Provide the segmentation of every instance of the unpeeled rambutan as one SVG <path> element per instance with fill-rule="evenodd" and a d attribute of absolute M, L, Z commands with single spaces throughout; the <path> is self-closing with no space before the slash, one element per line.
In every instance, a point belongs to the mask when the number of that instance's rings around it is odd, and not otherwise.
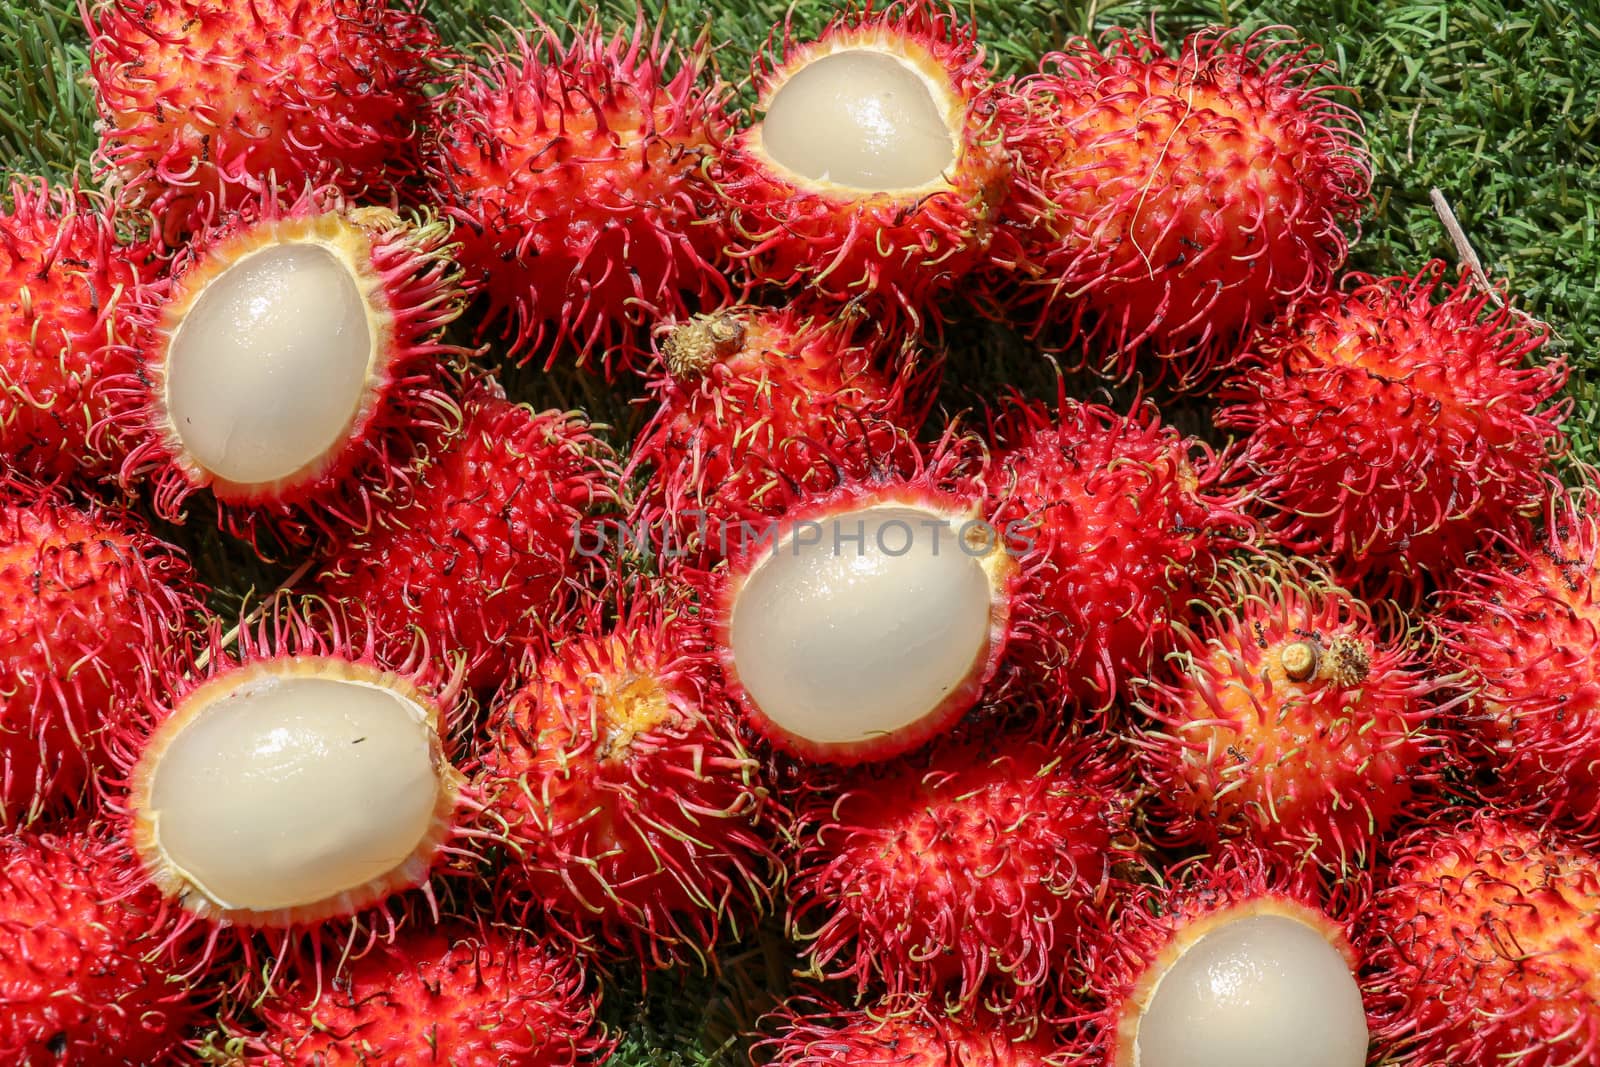
<path fill-rule="evenodd" d="M 459 272 L 450 261 L 449 224 L 425 216 L 406 220 L 384 209 L 350 207 L 330 191 L 306 191 L 290 204 L 271 194 L 197 237 L 167 285 L 150 289 L 151 299 L 139 309 L 140 366 L 113 384 L 120 407 L 110 418 L 134 422 L 140 438 L 123 463 L 123 478 L 153 480 L 157 514 L 176 520 L 191 493 L 209 488 L 228 526 L 252 536 L 262 520 L 287 541 L 312 540 L 319 527 L 334 526 L 342 536 L 370 523 L 370 493 L 399 479 L 416 435 L 452 425 L 458 413 L 445 387 L 459 353 L 437 336 L 460 312 Z"/>
<path fill-rule="evenodd" d="M 1539 537 L 1523 531 L 1503 538 L 1496 553 L 1487 553 L 1468 563 L 1442 595 L 1438 626 L 1446 661 L 1465 672 L 1469 699 L 1447 733 L 1460 757 L 1488 772 L 1478 786 L 1501 806 L 1538 810 L 1539 816 L 1591 833 L 1600 828 L 1600 574 L 1600 488 L 1591 483 L 1573 495 L 1559 490 L 1552 495 L 1548 530 Z"/>
<path fill-rule="evenodd" d="M 116 439 L 90 441 L 90 430 L 103 420 L 109 403 L 102 390 L 106 376 L 131 368 L 126 319 L 131 301 L 153 274 L 143 249 L 118 246 L 110 209 L 97 198 L 75 188 L 51 188 L 44 181 L 11 180 L 8 210 L 0 211 L 0 451 L 13 469 L 39 477 L 67 476 L 81 470 L 96 475 L 116 462 Z"/>
<path fill-rule="evenodd" d="M 124 893 L 118 849 L 96 829 L 78 826 L 55 833 L 0 833 L 0 1059 L 9 1064 L 122 1064 L 152 1067 L 183 1062 L 178 1053 L 188 1031 L 203 1015 L 198 998 L 173 974 L 166 945 L 173 923 L 154 892 Z"/>
<path fill-rule="evenodd" d="M 1454 810 L 1409 834 L 1396 848 L 1367 924 L 1368 997 L 1373 1006 L 1375 1050 L 1396 1067 L 1448 1064 L 1452 1067 L 1573 1067 L 1600 1061 L 1600 857 L 1549 831 L 1481 811 L 1464 818 Z"/>
<path fill-rule="evenodd" d="M 61 493 L 17 484 L 8 485 L 0 500 L 0 825 L 27 821 L 78 796 L 92 773 L 105 766 L 107 734 L 142 704 L 142 677 L 148 661 L 180 636 L 199 612 L 202 593 L 181 551 L 153 537 L 136 517 L 116 510 L 71 504 Z"/>
<path fill-rule="evenodd" d="M 1055 412 L 1017 400 L 994 429 L 1000 449 L 992 469 L 988 509 L 992 524 L 1018 543 L 1020 577 L 1014 605 L 1016 636 L 1008 656 L 1032 680 L 1048 680 L 1062 695 L 1099 710 L 1119 699 L 1172 645 L 1174 626 L 1184 616 L 1189 598 L 1210 580 L 1223 553 L 1238 544 L 1251 526 L 1240 510 L 1240 500 L 1218 487 L 1226 466 L 1204 445 L 1162 424 L 1152 405 L 1126 415 L 1061 396 Z"/>
<path fill-rule="evenodd" d="M 803 945 L 809 968 L 822 977 L 847 979 L 860 991 L 879 983 L 892 995 L 931 995 L 949 1012 L 966 1015 L 981 1006 L 1003 1011 L 1038 1011 L 1058 989 L 1054 984 L 1096 924 L 1119 875 L 1115 868 L 1137 855 L 1130 829 L 1131 798 L 1122 791 L 1118 772 L 1087 742 L 1048 743 L 1025 737 L 943 741 L 928 751 L 882 767 L 857 769 L 838 792 L 822 789 L 798 801 L 794 837 L 798 844 L 789 887 L 791 936 Z"/>
<path fill-rule="evenodd" d="M 998 668 L 1010 637 L 1015 563 L 1002 536 L 983 516 L 982 465 L 969 440 L 949 433 L 908 473 L 896 457 L 877 454 L 860 463 L 864 440 L 840 459 L 840 483 L 824 493 L 785 486 L 783 499 L 772 503 L 777 517 L 754 515 L 726 528 L 728 565 L 712 572 L 705 595 L 727 684 L 755 732 L 780 749 L 814 762 L 851 763 L 885 759 L 912 750 L 954 724 L 975 703 Z"/>
<path fill-rule="evenodd" d="M 727 236 L 701 164 L 727 130 L 726 86 L 708 72 L 708 46 L 702 39 L 675 58 L 657 30 L 647 38 L 642 11 L 631 34 L 622 29 L 609 39 L 596 18 L 571 29 L 568 42 L 542 23 L 532 41 L 521 35 L 478 67 L 465 69 L 434 109 L 424 154 L 430 187 L 456 225 L 469 287 L 486 291 L 491 305 L 479 332 L 502 320 L 513 351 L 525 358 L 545 350 L 547 367 L 557 359 L 560 342 L 571 341 L 582 364 L 597 356 L 608 370 L 632 357 L 634 328 L 687 313 L 689 301 L 730 294 L 719 264 Z"/>
<path fill-rule="evenodd" d="M 302 982 L 263 998 L 255 1007 L 264 1029 L 240 1042 L 253 1052 L 249 1062 L 266 1067 L 357 1067 L 378 1063 L 453 1064 L 526 1064 L 532 1067 L 571 1067 L 596 1061 L 607 1046 L 596 1019 L 598 997 L 588 990 L 582 963 L 556 945 L 527 934 L 453 921 L 434 928 L 410 929 L 347 964 L 330 989 Z"/>
<path fill-rule="evenodd" d="M 1309 1067 L 1362 1067 L 1367 1061 L 1369 1029 L 1348 928 L 1359 896 L 1327 900 L 1311 880 L 1297 876 L 1250 849 L 1228 847 L 1211 857 L 1195 857 L 1172 868 L 1165 883 L 1140 886 L 1120 903 L 1102 952 L 1084 962 L 1086 986 L 1100 1005 L 1095 1030 L 1106 1067 L 1277 1067 L 1290 1062 Z"/>
<path fill-rule="evenodd" d="M 1441 741 L 1427 721 L 1434 710 L 1428 698 L 1440 685 L 1427 671 L 1414 635 L 1407 632 L 1398 612 L 1371 608 L 1306 564 L 1269 558 L 1234 562 L 1205 596 L 1206 617 L 1197 628 L 1179 625 L 1177 648 L 1167 667 L 1142 688 L 1141 703 L 1149 721 L 1137 734 L 1141 763 L 1167 834 L 1182 842 L 1242 837 L 1296 861 L 1364 868 L 1374 858 L 1374 845 L 1438 771 L 1431 763 Z"/>
<path fill-rule="evenodd" d="M 346 540 L 320 573 L 320 586 L 329 597 L 362 605 L 368 621 L 383 634 L 382 646 L 389 658 L 402 658 L 419 639 L 438 657 L 461 655 L 468 665 L 467 684 L 476 689 L 493 689 L 507 676 L 580 566 L 581 532 L 592 510 L 614 498 L 618 476 L 582 415 L 555 411 L 537 413 L 508 401 L 499 387 L 487 378 L 472 389 L 463 404 L 460 434 L 440 443 L 440 453 L 427 457 L 402 505 L 379 514 L 373 528 Z"/>
<path fill-rule="evenodd" d="M 1003 1025 L 990 1020 L 974 1022 L 952 1019 L 922 1005 L 880 1004 L 864 1010 L 850 1010 L 832 1004 L 806 999 L 788 1003 L 773 1019 L 778 1033 L 757 1043 L 763 1062 L 776 1067 L 821 1067 L 840 1064 L 849 1067 L 1057 1067 L 1074 1061 L 1071 1049 L 1047 1036 L 1027 1034 L 1021 1024 Z"/>
<path fill-rule="evenodd" d="M 1417 586 L 1425 575 L 1445 576 L 1493 532 L 1518 527 L 1552 479 L 1550 460 L 1566 447 L 1560 428 L 1571 402 L 1557 399 L 1568 373 L 1560 357 L 1528 364 L 1545 337 L 1464 281 L 1438 298 L 1445 266 L 1436 261 L 1411 278 L 1350 277 L 1354 288 L 1307 305 L 1261 340 L 1245 369 L 1225 388 L 1217 425 L 1248 434 L 1244 459 L 1253 476 L 1251 486 L 1279 540 L 1298 551 L 1328 553 L 1351 578 L 1374 576 L 1390 587 Z"/>
<path fill-rule="evenodd" d="M 491 713 L 473 785 L 482 793 L 489 832 L 509 845 L 503 887 L 533 900 L 554 927 L 574 943 L 632 953 L 650 967 L 697 959 L 702 963 L 722 931 L 768 903 L 776 866 L 768 841 L 775 815 L 756 763 L 740 745 L 704 629 L 679 592 L 665 585 L 634 590 L 616 622 L 606 627 L 597 602 L 585 616 L 586 632 L 554 637 L 548 650 L 531 662 L 524 683 Z"/>
<path fill-rule="evenodd" d="M 216 623 L 202 640 L 158 660 L 146 713 L 111 739 L 121 772 L 110 799 L 141 869 L 135 884 L 149 884 L 185 912 L 184 929 L 203 928 L 214 946 L 228 928 L 318 934 L 329 920 L 394 927 L 389 898 L 418 886 L 432 904 L 431 875 L 461 849 L 473 795 L 449 759 L 453 728 L 461 717 L 460 674 L 442 678 L 420 649 L 409 663 L 384 663 L 375 657 L 373 636 L 337 613 L 278 598 L 258 622 L 242 621 L 231 650 Z"/>
<path fill-rule="evenodd" d="M 726 525 L 750 514 L 767 514 L 796 487 L 814 491 L 832 488 L 838 472 L 835 460 L 852 441 L 868 439 L 867 449 L 882 456 L 907 451 L 912 444 L 897 428 L 915 431 L 924 414 L 912 352 L 890 353 L 891 370 L 879 369 L 882 336 L 865 334 L 857 322 L 811 307 L 788 306 L 780 308 L 733 307 L 678 323 L 665 333 L 649 391 L 659 406 L 636 440 L 629 469 L 648 464 L 654 473 L 641 492 L 637 513 L 662 523 L 675 551 L 716 557 L 722 552 Z"/>
<path fill-rule="evenodd" d="M 99 157 L 115 183 L 128 187 L 131 203 L 148 208 L 167 221 L 169 239 L 273 185 L 331 184 L 352 195 L 383 202 L 416 170 L 415 128 L 439 46 L 435 32 L 411 0 L 280 0 L 227 3 L 213 0 L 79 0 L 91 42 L 90 70 L 102 123 Z"/>
<path fill-rule="evenodd" d="M 1368 194 L 1371 167 L 1355 112 L 1335 98 L 1336 88 L 1312 84 L 1327 66 L 1307 62 L 1308 49 L 1264 31 L 1241 40 L 1227 32 L 1205 31 L 1188 37 L 1174 56 L 1149 37 L 1120 32 L 1102 48 L 1080 38 L 1042 59 L 1040 71 L 1020 79 L 1008 115 L 1007 145 L 1018 155 L 1016 191 L 1004 209 L 1006 236 L 996 242 L 998 258 L 1014 257 L 1006 280 L 1021 284 L 1019 308 L 1035 306 L 1041 325 L 1065 321 L 1079 340 L 1107 352 L 1106 372 L 1130 376 L 1137 350 L 1153 352 L 1181 386 L 1196 387 L 1239 354 L 1251 330 L 1302 296 L 1325 287 L 1346 256 L 1347 241 L 1339 225 L 1356 217 Z"/>
<path fill-rule="evenodd" d="M 937 314 L 937 297 L 982 262 L 1008 184 L 1011 166 L 997 121 L 994 89 L 974 27 L 940 0 L 912 0 L 843 12 L 808 44 L 797 41 L 788 22 L 754 61 L 755 112 L 762 117 L 728 141 L 710 169 L 730 213 L 735 252 L 755 280 L 840 301 L 861 299 L 874 309 L 919 322 Z"/>

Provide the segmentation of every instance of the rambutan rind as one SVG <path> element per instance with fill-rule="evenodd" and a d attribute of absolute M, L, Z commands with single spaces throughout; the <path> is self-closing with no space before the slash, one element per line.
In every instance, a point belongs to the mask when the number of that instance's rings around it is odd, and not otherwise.
<path fill-rule="evenodd" d="M 1050 1037 L 1027 1035 L 1025 1024 L 1007 1025 L 988 1020 L 970 1022 L 947 1018 L 927 1003 L 887 1001 L 854 1011 L 818 998 L 795 998 L 762 1021 L 777 1033 L 756 1042 L 757 1061 L 779 1067 L 821 1067 L 840 1064 L 849 1067 L 1061 1067 L 1077 1061 L 1073 1047 Z"/>

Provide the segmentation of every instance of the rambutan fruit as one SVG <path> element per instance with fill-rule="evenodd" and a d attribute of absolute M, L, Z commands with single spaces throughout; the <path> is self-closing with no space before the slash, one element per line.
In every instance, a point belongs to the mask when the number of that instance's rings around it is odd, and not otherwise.
<path fill-rule="evenodd" d="M 1566 448 L 1561 428 L 1571 401 L 1556 399 L 1568 375 L 1560 356 L 1529 364 L 1545 335 L 1463 282 L 1440 295 L 1444 264 L 1435 261 L 1416 276 L 1379 279 L 1354 274 L 1352 289 L 1309 304 L 1262 339 L 1246 367 L 1225 389 L 1217 425 L 1247 434 L 1245 457 L 1253 491 L 1278 539 L 1295 550 L 1333 555 L 1350 579 L 1384 575 L 1388 587 L 1417 587 L 1426 575 L 1445 576 L 1486 540 L 1487 533 L 1519 527 L 1553 479 L 1550 460 Z"/>
<path fill-rule="evenodd" d="M 1461 761 L 1488 771 L 1476 786 L 1503 808 L 1534 809 L 1544 818 L 1590 834 L 1600 829 L 1600 588 L 1600 489 L 1592 483 L 1573 494 L 1558 490 L 1550 499 L 1549 528 L 1540 537 L 1524 531 L 1504 537 L 1497 553 L 1484 553 L 1459 570 L 1451 587 L 1440 595 L 1441 612 L 1436 621 L 1445 661 L 1464 672 L 1469 698 L 1447 732 Z"/>
<path fill-rule="evenodd" d="M 1240 353 L 1250 332 L 1298 298 L 1326 287 L 1346 256 L 1347 241 L 1339 225 L 1357 217 L 1369 193 L 1371 164 L 1362 140 L 1361 122 L 1332 87 L 1314 84 L 1328 66 L 1307 61 L 1309 50 L 1264 30 L 1242 40 L 1228 32 L 1204 31 L 1188 37 L 1174 56 L 1149 37 L 1122 32 L 1100 47 L 1080 38 L 1042 60 L 1040 70 L 1017 82 L 1006 141 L 1018 158 L 1015 192 L 1004 208 L 1006 236 L 996 241 L 998 258 L 1015 257 L 1009 276 L 1021 285 L 1013 315 L 1036 315 L 1040 325 L 1066 324 L 1074 337 L 1109 354 L 1103 370 L 1120 378 L 1133 374 L 1136 352 L 1150 351 L 1179 386 L 1197 388 Z"/>
<path fill-rule="evenodd" d="M 1376 841 L 1428 785 L 1440 739 L 1428 722 L 1439 680 L 1428 672 L 1417 640 L 1390 605 L 1370 607 L 1303 562 L 1266 558 L 1231 563 L 1206 597 L 1200 627 L 1177 626 L 1178 642 L 1166 672 L 1158 672 L 1142 689 L 1140 700 L 1148 721 L 1136 734 L 1144 777 L 1152 785 L 1153 813 L 1176 841 L 1209 841 L 1241 837 L 1300 862 L 1321 863 L 1336 870 L 1369 865 Z"/>
<path fill-rule="evenodd" d="M 1040 1011 L 1058 989 L 1054 984 L 1085 940 L 1095 936 L 1106 898 L 1122 873 L 1115 869 L 1138 855 L 1130 827 L 1131 798 L 1121 789 L 1120 773 L 1094 744 L 1002 736 L 986 740 L 944 740 L 927 751 L 884 766 L 856 769 L 838 792 L 820 789 L 798 801 L 793 837 L 798 844 L 789 884 L 791 938 L 801 944 L 812 974 L 853 982 L 858 993 L 877 982 L 892 996 L 931 995 L 951 1014 L 969 1015 L 978 1007 L 1024 1014 Z"/>
<path fill-rule="evenodd" d="M 123 465 L 123 479 L 149 478 L 155 483 L 155 510 L 165 518 L 180 519 L 183 502 L 195 491 L 209 488 L 228 527 L 252 537 L 261 520 L 290 542 L 312 540 L 319 526 L 333 525 L 342 535 L 370 523 L 370 493 L 400 478 L 413 437 L 453 425 L 458 413 L 445 387 L 459 353 L 436 336 L 460 312 L 459 272 L 450 261 L 449 224 L 429 218 L 404 219 L 384 209 L 350 208 L 328 191 L 308 191 L 287 205 L 271 195 L 198 237 L 169 283 L 141 311 L 141 366 L 115 384 L 124 417 L 138 425 L 139 439 Z"/>
<path fill-rule="evenodd" d="M 813 762 L 844 764 L 886 759 L 917 747 L 954 724 L 973 705 L 997 670 L 1010 637 L 1015 563 L 1002 533 L 984 520 L 981 463 L 975 463 L 969 441 L 948 433 L 909 475 L 897 464 L 846 472 L 837 486 L 820 494 L 787 487 L 776 518 L 753 517 L 726 529 L 728 565 L 713 572 L 706 598 L 727 685 L 756 733 L 783 751 Z"/>
<path fill-rule="evenodd" d="M 242 622 L 231 652 L 214 624 L 205 640 L 161 660 L 146 715 L 114 740 L 123 774 L 111 798 L 145 882 L 185 911 L 184 928 L 204 928 L 214 946 L 224 930 L 276 930 L 287 948 L 290 933 L 318 934 L 327 922 L 348 920 L 357 929 L 396 921 L 385 905 L 390 897 L 419 886 L 432 904 L 431 873 L 461 851 L 472 794 L 449 759 L 452 728 L 461 711 L 459 674 L 443 679 L 419 652 L 412 663 L 384 664 L 374 656 L 373 641 L 333 611 L 304 609 L 287 599 L 278 599 L 257 623 Z"/>
<path fill-rule="evenodd" d="M 1456 811 L 1410 833 L 1395 849 L 1387 880 L 1375 899 L 1364 945 L 1376 1052 L 1396 1067 L 1448 1064 L 1452 1067 L 1577 1067 L 1600 1059 L 1600 856 L 1549 831 L 1481 811 L 1462 819 Z"/>
<path fill-rule="evenodd" d="M 1206 446 L 1162 424 L 1152 405 L 1138 408 L 1127 416 L 1062 395 L 1053 414 L 1043 406 L 1016 400 L 993 426 L 998 452 L 988 493 L 990 522 L 1020 544 L 1019 584 L 1014 606 L 1017 635 L 1007 656 L 1028 678 L 1050 681 L 1063 696 L 1101 710 L 1128 694 L 1128 683 L 1143 676 L 1172 645 L 1174 625 L 1184 615 L 1189 598 L 1212 578 L 1221 555 L 1249 537 L 1251 523 L 1240 510 L 1241 500 L 1219 487 L 1226 467 Z"/>
<path fill-rule="evenodd" d="M 730 295 L 721 265 L 725 226 L 701 164 L 728 129 L 727 87 L 709 73 L 708 41 L 700 40 L 675 57 L 657 29 L 648 37 L 642 11 L 631 34 L 621 29 L 608 39 L 597 19 L 571 29 L 568 42 L 542 23 L 531 41 L 521 34 L 477 67 L 466 68 L 436 106 L 424 148 L 429 188 L 456 224 L 469 288 L 486 291 L 491 305 L 479 331 L 501 322 L 514 354 L 546 353 L 547 367 L 557 359 L 561 342 L 570 342 L 584 365 L 598 355 L 607 371 L 637 354 L 636 327 L 687 313 L 690 302 Z"/>
<path fill-rule="evenodd" d="M 467 684 L 474 689 L 494 689 L 512 670 L 562 588 L 578 574 L 581 530 L 593 510 L 614 499 L 619 477 L 582 415 L 555 411 L 538 413 L 510 402 L 492 379 L 484 379 L 470 391 L 462 407 L 462 429 L 422 466 L 402 506 L 379 514 L 373 528 L 346 540 L 318 577 L 323 592 L 332 599 L 362 604 L 367 620 L 383 634 L 382 649 L 388 658 L 401 658 L 420 639 L 436 657 L 462 656 L 468 665 Z"/>
<path fill-rule="evenodd" d="M 44 182 L 12 179 L 9 210 L 0 211 L 0 450 L 14 470 L 38 477 L 62 477 L 83 471 L 98 476 L 113 466 L 117 456 L 100 454 L 101 447 L 114 452 L 116 441 L 90 441 L 90 430 L 104 418 L 108 403 L 101 386 L 107 376 L 132 366 L 126 347 L 127 311 L 134 294 L 150 279 L 151 270 L 139 248 L 119 248 L 110 209 L 97 198 L 75 188 L 52 188 Z"/>
<path fill-rule="evenodd" d="M 1165 884 L 1141 886 L 1122 901 L 1101 955 L 1086 964 L 1088 990 L 1102 1004 L 1096 1029 L 1106 1067 L 1278 1067 L 1289 1062 L 1311 1067 L 1364 1067 L 1369 1045 L 1368 1021 L 1357 976 L 1358 958 L 1349 940 L 1349 918 L 1355 898 L 1324 901 L 1313 882 L 1297 877 L 1248 849 L 1225 848 L 1213 857 L 1196 857 L 1173 868 Z"/>
<path fill-rule="evenodd" d="M 383 203 L 417 171 L 416 118 L 426 107 L 425 89 L 440 48 L 434 31 L 412 0 L 278 0 L 238 4 L 205 0 L 79 0 L 91 44 L 90 70 L 101 120 L 99 159 L 115 185 L 126 186 L 129 203 L 154 211 L 170 240 L 204 223 L 217 211 L 236 207 L 240 198 L 278 187 L 331 184 L 351 195 Z"/>
<path fill-rule="evenodd" d="M 1055 1067 L 1072 1062 L 1071 1049 L 1047 1036 L 1026 1034 L 1020 1025 L 1007 1026 L 991 1020 L 974 1021 L 953 1019 L 920 1005 L 880 1004 L 864 1009 L 851 1010 L 823 1002 L 804 1000 L 788 1004 L 772 1018 L 778 1032 L 758 1043 L 763 1062 L 775 1067 L 823 1067 L 828 1064 L 855 1067 Z"/>
<path fill-rule="evenodd" d="M 797 42 L 788 23 L 753 63 L 756 120 L 728 141 L 709 168 L 729 209 L 735 253 L 755 281 L 814 294 L 831 301 L 862 300 L 875 311 L 919 322 L 936 313 L 937 297 L 982 262 L 1010 179 L 1010 162 L 996 118 L 995 89 L 973 26 L 939 0 L 913 0 L 840 13 L 812 42 Z"/>
<path fill-rule="evenodd" d="M 522 685 L 490 713 L 485 745 L 472 780 L 483 798 L 488 831 L 508 845 L 503 889 L 538 903 L 548 923 L 576 946 L 627 953 L 654 967 L 705 958 L 723 930 L 768 905 L 777 866 L 768 843 L 775 814 L 755 760 L 740 746 L 704 629 L 679 593 L 664 585 L 634 589 L 615 622 L 607 627 L 598 602 L 580 619 L 586 629 L 557 640 L 530 665 Z"/>
<path fill-rule="evenodd" d="M 766 514 L 795 486 L 814 491 L 833 488 L 837 467 L 835 460 L 849 442 L 867 438 L 870 452 L 883 456 L 910 450 L 911 442 L 897 428 L 915 432 L 926 410 L 920 383 L 927 371 L 917 369 L 912 352 L 891 353 L 892 370 L 880 370 L 877 357 L 884 346 L 881 334 L 865 334 L 857 322 L 814 308 L 791 305 L 780 308 L 732 307 L 677 323 L 664 334 L 648 389 L 659 406 L 635 442 L 630 470 L 647 464 L 654 472 L 639 496 L 638 512 L 664 523 L 674 551 L 717 557 L 726 525 L 750 514 Z"/>
<path fill-rule="evenodd" d="M 582 963 L 562 948 L 527 934 L 506 932 L 492 926 L 449 922 L 437 927 L 411 929 L 348 963 L 330 989 L 303 982 L 271 993 L 254 1006 L 264 1029 L 240 1042 L 253 1053 L 247 1061 L 267 1067 L 312 1064 L 322 1067 L 351 1067 L 379 1063 L 450 1064 L 526 1064 L 532 1067 L 568 1067 L 597 1061 L 607 1046 L 596 1019 L 598 996 L 588 990 Z"/>
<path fill-rule="evenodd" d="M 142 704 L 142 680 L 148 659 L 181 635 L 199 612 L 202 593 L 182 552 L 152 536 L 134 516 L 109 508 L 73 505 L 59 492 L 13 483 L 0 496 L 0 825 L 29 821 L 78 797 L 91 774 L 106 765 L 108 733 Z"/>
<path fill-rule="evenodd" d="M 49 833 L 13 832 L 0 834 L 0 1059 L 9 1064 L 130 1065 L 149 1067 L 183 1062 L 178 1053 L 187 1033 L 204 1015 L 199 1001 L 168 969 L 162 947 L 173 923 L 152 892 L 124 893 L 116 847 L 97 830 L 78 827 Z"/>

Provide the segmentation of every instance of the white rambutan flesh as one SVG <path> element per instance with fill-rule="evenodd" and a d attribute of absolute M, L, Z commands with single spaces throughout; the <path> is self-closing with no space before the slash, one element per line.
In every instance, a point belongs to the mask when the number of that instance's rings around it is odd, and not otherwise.
<path fill-rule="evenodd" d="M 901 732 L 925 719 L 982 670 L 990 655 L 995 606 L 994 544 L 975 545 L 963 538 L 962 518 L 914 504 L 889 504 L 839 512 L 819 521 L 797 523 L 754 565 L 734 597 L 727 638 L 732 661 L 745 694 L 777 730 L 815 745 L 858 745 Z"/>
<path fill-rule="evenodd" d="M 807 178 L 865 192 L 885 192 L 918 188 L 939 182 L 955 160 L 957 144 L 949 121 L 948 95 L 906 59 L 884 52 L 853 47 L 812 61 L 791 75 L 774 94 L 761 125 L 761 146 L 776 164 Z"/>
<path fill-rule="evenodd" d="M 1298 917 L 1270 912 L 1232 913 L 1215 916 L 1155 977 L 1135 1032 L 1133 1058 L 1118 1060 L 1125 1067 L 1276 1067 L 1289 1062 L 1301 1067 L 1359 1067 L 1367 1061 L 1368 1031 L 1360 990 L 1345 955 L 1318 930 Z"/>
<path fill-rule="evenodd" d="M 442 754 L 434 710 L 403 681 L 368 666 L 336 658 L 306 657 L 266 661 L 223 674 L 192 692 L 154 733 L 134 770 L 135 845 L 154 880 L 192 910 L 263 926 L 352 911 L 387 894 L 422 882 L 448 827 L 459 779 Z"/>
<path fill-rule="evenodd" d="M 215 476 L 239 485 L 279 482 L 313 466 L 341 444 L 350 431 L 366 394 L 376 347 L 367 298 L 345 259 L 319 242 L 268 244 L 223 269 L 198 295 L 170 342 L 165 373 L 165 402 L 172 430 L 194 463 Z"/>

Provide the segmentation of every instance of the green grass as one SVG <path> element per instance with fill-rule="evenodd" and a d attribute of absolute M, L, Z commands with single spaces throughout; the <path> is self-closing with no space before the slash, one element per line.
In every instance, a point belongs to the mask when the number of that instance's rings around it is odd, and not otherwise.
<path fill-rule="evenodd" d="M 1002 71 L 1022 72 L 1069 34 L 1152 24 L 1169 40 L 1207 23 L 1291 24 L 1335 61 L 1364 120 L 1375 165 L 1376 206 L 1353 250 L 1352 267 L 1381 274 L 1413 271 L 1432 256 L 1454 261 L 1452 248 L 1428 201 L 1433 186 L 1445 193 L 1485 265 L 1524 310 L 1551 325 L 1554 349 L 1573 362 L 1575 454 L 1595 461 L 1600 417 L 1600 85 L 1600 1 L 1511 3 L 1500 0 L 1245 0 L 1231 3 L 1063 2 L 1059 0 L 972 0 L 966 5 Z M 92 106 L 84 86 L 85 44 L 73 5 L 62 0 L 0 0 L 0 168 L 17 173 L 88 177 L 94 139 Z M 620 972 L 607 985 L 607 1015 L 621 1035 L 621 1067 L 691 1067 L 739 1061 L 737 1033 L 767 1005 L 765 992 L 783 983 L 789 962 L 771 927 L 751 943 L 728 952 L 720 976 L 654 976 L 643 991 L 638 976 Z M 680 38 L 708 32 L 725 77 L 737 82 L 786 7 L 780 0 L 666 0 L 662 17 Z M 1003 334 L 979 329 L 957 334 L 962 381 L 942 398 L 950 410 L 974 404 L 1006 381 L 1053 392 L 1053 379 L 1037 357 Z M 614 427 L 619 444 L 637 423 L 638 409 L 583 375 L 524 371 L 508 383 L 517 395 L 565 407 L 582 406 Z M 481 43 L 500 18 L 528 26 L 520 0 L 438 0 L 431 11 L 449 42 L 466 48 Z M 235 603 L 247 583 L 270 588 L 280 569 L 256 569 L 238 546 L 205 538 L 201 567 L 224 582 L 221 604 Z M 794 0 L 793 21 L 802 34 L 821 26 L 834 7 L 819 0 Z M 535 7 L 544 18 L 558 22 L 583 12 L 577 0 L 555 0 Z M 631 0 L 603 0 L 603 17 L 632 22 Z"/>

